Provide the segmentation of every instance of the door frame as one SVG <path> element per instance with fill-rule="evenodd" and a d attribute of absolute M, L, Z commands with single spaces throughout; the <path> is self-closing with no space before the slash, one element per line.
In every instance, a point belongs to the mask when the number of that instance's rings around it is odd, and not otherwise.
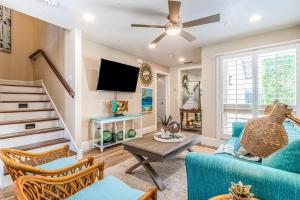
<path fill-rule="evenodd" d="M 163 75 L 165 76 L 166 80 L 165 89 L 166 101 L 165 105 L 166 109 L 166 114 L 167 116 L 170 115 L 170 73 L 161 71 L 159 70 L 155 70 L 155 103 L 155 125 L 157 130 L 157 108 L 158 104 L 157 99 L 157 82 L 158 74 Z"/>

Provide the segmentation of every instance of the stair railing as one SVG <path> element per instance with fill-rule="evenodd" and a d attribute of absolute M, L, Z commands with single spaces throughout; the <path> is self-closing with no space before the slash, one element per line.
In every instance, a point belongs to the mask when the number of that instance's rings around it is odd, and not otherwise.
<path fill-rule="evenodd" d="M 75 94 L 74 90 L 72 88 L 64 78 L 59 72 L 55 66 L 51 61 L 44 51 L 41 49 L 39 49 L 29 56 L 29 58 L 34 61 L 35 61 L 37 57 L 39 54 L 42 55 L 45 60 L 52 70 L 64 87 L 72 98 L 74 98 Z"/>

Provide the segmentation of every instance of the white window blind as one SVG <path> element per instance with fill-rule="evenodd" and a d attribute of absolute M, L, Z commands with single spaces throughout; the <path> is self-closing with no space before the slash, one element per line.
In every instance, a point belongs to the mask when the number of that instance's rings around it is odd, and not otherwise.
<path fill-rule="evenodd" d="M 223 115 L 224 123 L 224 131 L 226 134 L 230 134 L 232 129 L 232 123 L 235 121 L 246 121 L 252 117 L 251 110 L 251 105 L 253 101 L 253 84 L 252 67 L 251 56 L 246 56 L 244 57 L 239 57 L 227 59 L 223 59 L 223 67 L 224 71 L 223 78 L 223 87 L 224 94 L 223 92 L 224 111 Z"/>
<path fill-rule="evenodd" d="M 244 122 L 248 121 L 251 118 L 262 115 L 265 106 L 271 103 L 275 99 L 292 106 L 296 109 L 296 106 L 300 99 L 297 99 L 297 92 L 300 88 L 297 84 L 297 47 L 282 47 L 279 49 L 265 49 L 253 52 L 253 51 L 246 52 L 241 55 L 232 55 L 221 57 L 219 64 L 222 69 L 220 72 L 220 76 L 222 79 L 222 105 L 220 105 L 221 111 L 221 127 L 224 135 L 228 135 L 232 134 L 232 123 L 237 121 Z"/>

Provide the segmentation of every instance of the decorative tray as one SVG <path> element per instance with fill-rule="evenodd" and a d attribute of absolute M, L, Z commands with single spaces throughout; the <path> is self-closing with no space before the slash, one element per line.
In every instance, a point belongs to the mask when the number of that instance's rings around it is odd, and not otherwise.
<path fill-rule="evenodd" d="M 181 133 L 171 134 L 170 133 L 169 138 L 163 138 L 162 139 L 161 134 L 160 132 L 155 134 L 153 135 L 155 136 L 153 136 L 156 141 L 168 143 L 172 143 L 181 142 L 185 139 L 185 135 Z"/>

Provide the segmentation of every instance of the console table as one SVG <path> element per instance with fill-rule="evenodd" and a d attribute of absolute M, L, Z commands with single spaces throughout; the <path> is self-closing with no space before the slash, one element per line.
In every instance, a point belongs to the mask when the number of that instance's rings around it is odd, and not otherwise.
<path fill-rule="evenodd" d="M 199 107 L 199 109 L 187 109 L 181 108 L 180 111 L 180 119 L 181 129 L 183 130 L 187 130 L 196 131 L 201 133 L 202 131 L 202 111 Z M 195 121 L 198 121 L 196 122 L 201 124 L 194 124 L 191 126 L 188 124 L 189 120 L 189 114 L 194 114 Z M 184 116 L 186 121 L 184 124 Z M 199 116 L 200 114 L 200 120 L 199 118 L 198 114 Z"/>
<path fill-rule="evenodd" d="M 142 114 L 128 114 L 128 115 L 113 117 L 115 116 L 100 117 L 96 117 L 89 119 L 91 120 L 91 124 L 92 142 L 93 147 L 97 147 L 100 148 L 101 152 L 103 152 L 104 148 L 118 144 L 138 137 L 141 137 L 143 133 L 142 132 Z M 118 121 L 122 123 L 123 139 L 119 141 L 116 141 L 110 144 L 104 144 L 103 138 L 104 125 L 108 124 L 112 124 L 115 133 L 117 133 L 117 125 Z M 132 138 L 126 138 L 126 122 L 128 121 L 132 121 L 134 120 L 138 120 L 140 121 L 138 129 L 135 129 L 137 133 L 136 137 Z M 100 129 L 100 138 L 96 138 L 96 131 Z"/>

